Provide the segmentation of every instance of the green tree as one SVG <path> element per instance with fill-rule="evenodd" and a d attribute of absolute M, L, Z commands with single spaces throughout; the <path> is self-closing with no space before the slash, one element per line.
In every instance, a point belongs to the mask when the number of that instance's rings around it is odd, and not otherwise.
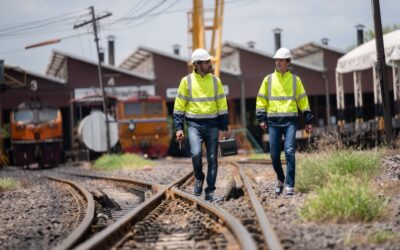
<path fill-rule="evenodd" d="M 400 24 L 393 24 L 391 25 L 384 25 L 382 28 L 383 35 L 384 34 L 389 33 L 395 30 L 400 29 Z M 364 38 L 365 42 L 368 41 L 369 41 L 375 38 L 375 30 L 371 29 L 370 29 L 364 32 Z"/>
<path fill-rule="evenodd" d="M 400 29 L 400 24 L 394 24 L 390 25 L 384 25 L 382 28 L 383 35 L 384 34 L 391 32 L 395 30 Z M 366 42 L 371 40 L 375 38 L 375 33 L 374 29 L 369 29 L 365 31 L 364 32 L 364 42 Z M 357 47 L 356 43 L 346 48 L 347 51 L 351 51 L 353 49 Z"/>

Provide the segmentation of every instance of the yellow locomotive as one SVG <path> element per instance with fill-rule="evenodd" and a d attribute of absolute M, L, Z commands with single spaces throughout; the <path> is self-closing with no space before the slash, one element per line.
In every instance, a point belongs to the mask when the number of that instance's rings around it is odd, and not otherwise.
<path fill-rule="evenodd" d="M 118 122 L 119 138 L 122 151 L 142 154 L 146 157 L 155 158 L 164 157 L 167 155 L 170 141 L 170 130 L 167 119 L 168 113 L 165 100 L 158 96 L 151 96 L 144 93 L 139 93 L 128 97 L 128 98 L 118 100 L 116 108 L 116 113 Z"/>

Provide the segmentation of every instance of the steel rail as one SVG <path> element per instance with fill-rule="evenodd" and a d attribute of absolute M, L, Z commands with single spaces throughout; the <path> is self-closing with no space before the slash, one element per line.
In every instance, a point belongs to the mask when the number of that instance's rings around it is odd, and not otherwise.
<path fill-rule="evenodd" d="M 137 207 L 120 219 L 88 240 L 77 246 L 75 249 L 79 250 L 96 249 L 111 249 L 114 245 L 122 240 L 129 228 L 149 214 L 149 212 L 158 206 L 161 202 L 163 200 L 167 198 L 167 190 L 172 188 L 174 186 L 179 186 L 186 181 L 193 175 L 193 171 L 190 171 L 184 176 L 182 178 L 163 188 L 149 199 L 142 203 Z"/>
<path fill-rule="evenodd" d="M 200 199 L 193 195 L 187 193 L 175 187 L 171 188 L 171 194 L 175 196 L 179 196 L 194 203 L 204 211 L 210 212 L 224 222 L 225 226 L 236 236 L 239 243 L 242 249 L 252 250 L 258 249 L 256 244 L 254 240 L 247 229 L 242 225 L 240 221 L 223 209 L 219 207 L 212 205 L 209 203 Z M 231 249 L 229 246 L 226 248 Z"/>
<path fill-rule="evenodd" d="M 222 222 L 235 237 L 237 242 L 243 249 L 257 249 L 256 244 L 250 234 L 238 220 L 220 208 L 218 208 L 196 197 L 178 189 L 183 184 L 191 177 L 193 176 L 193 171 L 191 171 L 179 180 L 165 187 L 152 197 L 140 205 L 125 216 L 87 241 L 76 247 L 76 249 L 109 249 L 114 247 L 123 241 L 129 228 L 144 218 L 162 202 L 163 200 L 171 198 L 178 198 L 195 205 L 200 210 L 208 213 L 214 217 L 218 218 L 220 222 Z"/>
<path fill-rule="evenodd" d="M 251 202 L 260 225 L 263 236 L 269 249 L 280 250 L 284 249 L 274 229 L 268 219 L 265 213 L 264 209 L 260 203 L 258 198 L 254 191 L 250 180 L 243 170 L 243 169 L 236 161 L 231 163 L 236 166 L 239 170 L 240 175 L 242 179 Z"/>
<path fill-rule="evenodd" d="M 86 214 L 83 220 L 75 230 L 64 240 L 55 248 L 62 250 L 70 249 L 78 244 L 87 233 L 90 229 L 93 220 L 95 216 L 95 203 L 92 194 L 84 188 L 75 183 L 74 182 L 58 178 L 47 176 L 44 177 L 51 180 L 65 183 L 71 186 L 79 192 L 84 196 L 88 204 L 87 205 Z"/>
<path fill-rule="evenodd" d="M 129 184 L 133 184 L 137 186 L 141 187 L 148 190 L 154 191 L 156 192 L 158 188 L 158 185 L 152 184 L 147 182 L 139 181 L 132 179 L 123 178 L 117 177 L 108 177 L 99 175 L 87 174 L 72 173 L 64 171 L 58 171 L 61 173 L 80 177 L 84 177 L 96 179 L 101 179 L 113 181 L 118 182 L 124 182 Z"/>

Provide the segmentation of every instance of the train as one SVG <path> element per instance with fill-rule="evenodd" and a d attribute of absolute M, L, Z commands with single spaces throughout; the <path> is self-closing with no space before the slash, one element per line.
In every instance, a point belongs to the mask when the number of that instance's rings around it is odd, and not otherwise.
<path fill-rule="evenodd" d="M 119 143 L 122 151 L 127 152 L 141 154 L 145 157 L 154 158 L 159 158 L 167 156 L 171 137 L 171 126 L 168 120 L 168 112 L 165 99 L 158 96 L 149 95 L 144 92 L 139 92 L 124 98 L 119 98 L 116 104 L 116 119 L 118 123 Z"/>
<path fill-rule="evenodd" d="M 49 167 L 54 166 L 62 162 L 63 158 L 63 138 L 62 115 L 60 109 L 52 105 L 37 98 L 33 98 L 22 103 L 10 113 L 10 135 L 13 161 L 16 166 L 20 166 L 28 168 L 35 167 Z"/>

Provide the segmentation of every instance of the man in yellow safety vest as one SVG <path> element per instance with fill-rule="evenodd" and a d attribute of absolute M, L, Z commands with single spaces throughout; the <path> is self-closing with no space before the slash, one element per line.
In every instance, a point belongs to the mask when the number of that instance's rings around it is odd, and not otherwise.
<path fill-rule="evenodd" d="M 291 52 L 285 48 L 280 48 L 274 55 L 276 69 L 273 73 L 265 77 L 261 85 L 256 101 L 256 114 L 261 127 L 265 132 L 268 128 L 270 151 L 272 162 L 277 178 L 275 186 L 275 194 L 279 195 L 283 192 L 284 182 L 286 185 L 286 195 L 294 195 L 295 177 L 295 156 L 296 144 L 295 140 L 298 118 L 298 108 L 302 113 L 306 124 L 305 131 L 309 134 L 312 130 L 313 116 L 310 109 L 306 93 L 300 78 L 292 73 L 288 70 L 292 57 Z M 287 163 L 285 176 L 280 158 L 281 148 L 281 142 L 282 134 L 284 137 L 284 150 Z"/>
<path fill-rule="evenodd" d="M 183 77 L 180 83 L 174 105 L 173 117 L 176 130 L 176 138 L 179 142 L 184 140 L 184 134 L 183 130 L 185 120 L 188 126 L 188 136 L 195 179 L 195 183 L 193 192 L 195 196 L 200 196 L 203 190 L 203 184 L 205 178 L 207 182 L 205 190 L 205 200 L 211 201 L 214 200 L 214 193 L 218 167 L 217 152 L 218 154 L 218 139 L 220 130 L 226 138 L 228 134 L 228 112 L 227 103 L 222 84 L 219 78 L 211 74 L 212 66 L 211 62 L 212 56 L 205 50 L 200 48 L 193 51 L 191 61 L 194 67 L 194 71 L 187 76 Z M 208 168 L 206 179 L 202 169 L 202 144 L 204 142 L 207 154 Z"/>

